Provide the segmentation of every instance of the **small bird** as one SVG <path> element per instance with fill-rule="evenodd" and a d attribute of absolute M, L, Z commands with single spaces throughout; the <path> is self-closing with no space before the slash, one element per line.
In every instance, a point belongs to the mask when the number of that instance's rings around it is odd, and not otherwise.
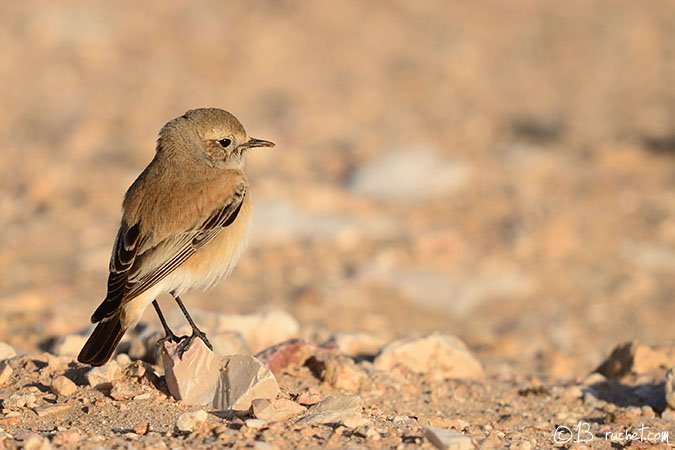
<path fill-rule="evenodd" d="M 207 289 L 232 271 L 247 243 L 251 220 L 251 204 L 247 178 L 244 172 L 246 152 L 254 147 L 274 147 L 273 142 L 249 137 L 242 125 L 233 115 L 223 109 L 204 108 L 191 110 L 167 123 L 160 131 L 154 158 L 126 192 L 122 206 L 123 214 L 110 259 L 106 297 L 90 318 L 98 324 L 78 355 L 79 362 L 100 366 L 109 360 L 126 330 L 137 323 L 147 306 L 152 303 L 166 333 L 164 340 L 179 342 L 184 351 L 197 336 L 211 347 L 204 333 L 195 325 L 179 296 L 189 289 Z M 156 300 L 161 293 L 171 293 L 192 328 L 192 336 L 179 338 L 169 328 Z"/>

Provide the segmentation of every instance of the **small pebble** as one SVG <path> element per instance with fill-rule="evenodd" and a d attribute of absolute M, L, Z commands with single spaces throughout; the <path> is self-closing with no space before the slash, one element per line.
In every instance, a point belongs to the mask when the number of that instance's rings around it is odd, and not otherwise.
<path fill-rule="evenodd" d="M 76 384 L 65 376 L 57 376 L 52 382 L 50 388 L 53 393 L 59 396 L 69 396 L 76 392 L 77 388 Z"/>
<path fill-rule="evenodd" d="M 184 413 L 180 416 L 178 418 L 176 422 L 176 427 L 180 432 L 189 433 L 195 430 L 203 423 L 207 420 L 208 416 L 207 412 L 203 410 L 199 410 L 197 411 Z"/>

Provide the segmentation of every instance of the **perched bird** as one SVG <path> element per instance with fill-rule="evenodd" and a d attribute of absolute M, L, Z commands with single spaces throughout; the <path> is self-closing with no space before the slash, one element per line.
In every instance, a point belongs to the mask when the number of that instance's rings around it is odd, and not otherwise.
<path fill-rule="evenodd" d="M 193 109 L 166 124 L 160 131 L 154 158 L 129 188 L 124 198 L 122 220 L 112 249 L 106 297 L 90 318 L 98 324 L 77 357 L 80 362 L 98 366 L 107 362 L 127 329 L 135 325 L 148 305 L 152 303 L 166 332 L 166 338 L 178 342 L 185 348 L 198 336 L 210 347 L 209 342 L 190 317 L 179 296 L 189 289 L 206 289 L 231 272 L 238 260 L 247 242 L 251 219 L 251 202 L 244 167 L 247 150 L 257 147 L 274 147 L 273 142 L 249 137 L 240 122 L 230 113 L 219 108 Z M 168 328 L 156 299 L 161 293 L 171 293 L 193 329 L 191 337 L 179 338 Z"/>

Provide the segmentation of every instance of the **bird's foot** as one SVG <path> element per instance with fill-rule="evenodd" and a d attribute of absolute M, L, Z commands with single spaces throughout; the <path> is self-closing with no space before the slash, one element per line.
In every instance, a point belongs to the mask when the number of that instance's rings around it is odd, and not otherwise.
<path fill-rule="evenodd" d="M 213 347 L 207 338 L 205 333 L 195 327 L 191 336 L 187 336 L 181 337 L 178 347 L 178 353 L 180 357 L 188 350 L 196 338 L 201 339 L 204 344 L 213 352 Z"/>

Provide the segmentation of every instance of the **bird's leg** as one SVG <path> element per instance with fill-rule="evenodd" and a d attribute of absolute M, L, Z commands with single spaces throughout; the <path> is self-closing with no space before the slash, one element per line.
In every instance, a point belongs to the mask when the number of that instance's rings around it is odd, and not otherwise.
<path fill-rule="evenodd" d="M 213 351 L 213 348 L 211 344 L 208 340 L 205 333 L 200 330 L 196 325 L 185 307 L 179 296 L 178 296 L 173 293 L 172 294 L 179 307 L 185 316 L 192 329 L 192 334 L 185 341 L 181 342 L 181 348 L 182 347 L 180 351 L 181 355 L 187 350 L 195 338 L 199 337 L 209 349 Z"/>
<path fill-rule="evenodd" d="M 158 341 L 156 345 L 161 345 L 162 343 L 167 341 L 176 342 L 176 343 L 180 342 L 182 338 L 175 335 L 171 329 L 170 329 L 164 316 L 160 309 L 159 304 L 155 298 L 152 303 L 155 310 L 165 331 L 165 336 Z"/>

